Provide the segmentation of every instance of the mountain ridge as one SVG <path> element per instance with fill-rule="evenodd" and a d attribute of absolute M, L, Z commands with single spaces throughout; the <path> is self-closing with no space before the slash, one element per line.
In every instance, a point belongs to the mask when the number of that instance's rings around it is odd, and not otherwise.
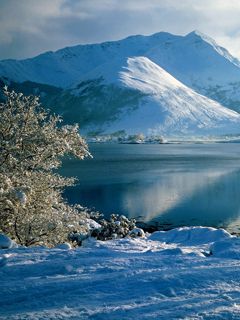
<path fill-rule="evenodd" d="M 148 119 L 153 108 L 156 112 L 152 118 L 161 116 L 158 122 L 161 128 L 154 131 L 161 133 L 172 131 L 187 134 L 204 132 L 204 134 L 219 131 L 215 128 L 225 127 L 223 133 L 237 132 L 239 125 L 234 122 L 239 115 L 223 107 L 224 105 L 234 110 L 240 110 L 240 62 L 225 49 L 217 45 L 214 40 L 198 31 L 193 31 L 184 36 L 177 36 L 165 32 L 161 32 L 148 36 L 137 35 L 128 37 L 118 41 L 110 41 L 98 44 L 80 45 L 42 54 L 36 57 L 19 61 L 11 60 L 0 61 L 0 79 L 11 86 L 24 92 L 38 94 L 42 97 L 44 104 L 55 112 L 60 113 L 67 122 L 78 121 L 84 129 L 91 128 L 98 132 L 105 132 L 118 121 L 124 128 L 123 117 L 126 124 L 127 118 L 143 110 L 146 105 L 155 105 L 150 109 L 145 110 L 142 116 Z M 168 106 L 168 123 L 172 123 L 171 130 L 167 130 L 163 109 L 163 105 Z M 129 78 L 131 61 L 139 65 L 134 70 L 134 76 Z M 229 128 L 220 123 L 222 115 L 229 124 Z M 178 99 L 183 110 L 179 111 L 179 107 L 173 103 Z M 202 130 L 200 123 L 204 118 L 208 122 L 208 127 L 203 123 Z M 193 112 L 192 124 L 189 123 L 191 108 Z M 212 111 L 211 116 L 207 113 L 206 104 Z M 144 131 L 151 131 L 149 122 L 148 129 L 142 124 Z M 164 87 L 158 83 L 166 82 Z M 135 121 L 132 117 L 132 128 Z M 176 115 L 171 112 L 175 108 Z M 200 119 L 196 118 L 199 111 Z M 177 114 L 181 117 L 176 121 Z M 156 120 L 152 125 L 156 127 Z M 135 126 L 135 130 L 141 130 Z M 171 105 L 170 101 L 174 97 Z"/>
<path fill-rule="evenodd" d="M 144 36 L 140 35 L 132 36 L 116 41 L 110 41 L 96 44 L 78 45 L 44 53 L 32 58 L 20 60 L 4 60 L 0 61 L 0 75 L 5 76 L 10 79 L 18 82 L 27 81 L 31 81 L 64 87 L 68 87 L 78 79 L 103 63 L 116 58 L 116 56 L 126 57 L 131 56 L 146 56 L 161 66 L 181 81 L 188 85 L 179 75 L 180 72 L 175 72 L 165 61 L 167 57 L 156 57 L 159 52 L 166 52 L 166 55 L 172 54 L 172 60 L 179 50 L 185 53 L 179 57 L 180 61 L 179 63 L 186 64 L 183 59 L 186 54 L 184 47 L 188 46 L 187 51 L 193 49 L 194 43 L 199 39 L 203 40 L 201 45 L 210 45 L 217 53 L 236 66 L 239 73 L 239 68 L 240 62 L 224 49 L 216 44 L 215 41 L 204 35 L 198 31 L 193 31 L 184 36 L 178 36 L 163 32 L 159 32 L 149 36 Z M 41 68 L 48 68 L 48 74 L 47 78 Z M 172 53 L 168 48 L 174 46 L 177 51 Z M 65 81 L 61 81 L 61 75 L 65 77 Z M 179 67 L 174 62 L 174 68 Z"/>

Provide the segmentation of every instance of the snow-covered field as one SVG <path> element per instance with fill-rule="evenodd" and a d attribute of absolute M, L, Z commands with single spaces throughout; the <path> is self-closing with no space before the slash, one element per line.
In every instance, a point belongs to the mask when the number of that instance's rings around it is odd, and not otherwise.
<path fill-rule="evenodd" d="M 143 238 L 114 240 L 103 242 L 92 240 L 85 241 L 84 246 L 76 249 L 49 249 L 40 247 L 4 249 L 0 250 L 0 319 L 121 319 L 162 319 L 166 320 L 177 319 L 240 319 L 240 239 L 232 236 L 225 231 L 208 228 L 193 227 L 176 229 L 166 232 L 156 232 Z"/>

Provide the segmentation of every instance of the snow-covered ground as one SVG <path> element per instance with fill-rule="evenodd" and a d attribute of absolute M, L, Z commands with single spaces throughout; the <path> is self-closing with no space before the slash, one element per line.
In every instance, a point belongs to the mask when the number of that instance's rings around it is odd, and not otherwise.
<path fill-rule="evenodd" d="M 73 249 L 19 248 L 0 250 L 0 319 L 135 319 L 162 319 L 166 320 L 175 319 L 240 319 L 240 239 L 234 237 L 222 230 L 195 227 L 177 229 L 166 232 L 156 232 L 143 238 L 114 240 L 103 242 L 93 240 L 85 242 L 85 246 Z"/>

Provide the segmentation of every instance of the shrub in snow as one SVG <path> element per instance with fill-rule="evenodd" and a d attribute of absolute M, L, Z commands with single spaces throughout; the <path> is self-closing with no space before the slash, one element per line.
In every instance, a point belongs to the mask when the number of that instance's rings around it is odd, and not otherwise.
<path fill-rule="evenodd" d="M 68 234 L 68 240 L 72 242 L 75 245 L 80 246 L 82 245 L 82 241 L 87 239 L 87 238 L 91 237 L 92 233 L 101 228 L 101 225 L 96 221 L 99 221 L 103 215 L 98 212 L 95 212 L 90 209 L 85 207 L 81 207 L 82 213 L 83 211 L 85 215 L 83 220 L 80 220 L 79 224 L 83 226 L 84 227 L 82 231 L 80 232 L 76 230 L 73 231 Z"/>
<path fill-rule="evenodd" d="M 87 219 L 88 232 L 80 232 L 74 231 L 70 233 L 68 239 L 72 242 L 81 247 L 83 241 L 90 237 L 94 237 L 98 240 L 109 240 L 119 238 L 123 238 L 127 236 L 135 237 L 139 236 L 143 236 L 144 234 L 143 230 L 135 227 L 135 223 L 136 223 L 135 219 L 129 219 L 122 215 L 112 214 L 109 220 L 101 219 L 101 215 L 97 212 L 89 213 L 89 209 L 88 212 L 90 218 L 92 219 Z M 96 219 L 97 221 L 93 220 Z"/>
<path fill-rule="evenodd" d="M 76 206 L 71 206 L 66 203 L 62 196 L 63 187 L 74 185 L 74 179 L 63 177 L 52 171 L 60 167 L 62 156 L 72 155 L 80 159 L 90 155 L 86 144 L 79 134 L 78 126 L 60 125 L 60 118 L 54 115 L 50 115 L 39 105 L 37 97 L 31 96 L 27 97 L 13 92 L 9 92 L 5 87 L 4 92 L 6 98 L 5 103 L 0 103 L 0 227 L 0 231 L 8 235 L 19 243 L 28 246 L 34 244 L 54 245 L 65 241 L 69 232 L 73 230 L 81 232 L 86 227 L 78 222 L 84 219 L 84 213 Z"/>
<path fill-rule="evenodd" d="M 87 232 L 82 232 L 72 231 L 74 232 L 70 232 L 68 236 L 68 240 L 77 245 L 77 246 L 81 246 L 82 245 L 82 241 L 87 239 L 87 238 L 91 236 L 91 233 Z"/>
<path fill-rule="evenodd" d="M 99 223 L 101 227 L 92 231 L 91 235 L 99 240 L 106 240 L 126 237 L 135 227 L 135 223 L 136 223 L 135 219 L 129 219 L 122 215 L 120 215 L 112 214 L 109 220 L 107 220 L 103 219 L 99 221 Z"/>

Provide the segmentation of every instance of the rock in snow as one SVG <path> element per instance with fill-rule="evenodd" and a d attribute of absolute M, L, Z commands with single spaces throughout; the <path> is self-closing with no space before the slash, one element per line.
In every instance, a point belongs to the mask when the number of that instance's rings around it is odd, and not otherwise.
<path fill-rule="evenodd" d="M 15 245 L 15 244 L 10 238 L 3 234 L 0 234 L 0 249 L 8 249 L 16 246 Z"/>
<path fill-rule="evenodd" d="M 139 228 L 135 228 L 133 229 L 129 232 L 129 235 L 132 237 L 144 237 L 145 235 L 144 231 L 142 230 L 144 229 Z"/>
<path fill-rule="evenodd" d="M 220 320 L 235 319 L 240 319 L 239 294 L 240 275 L 239 270 L 240 247 L 238 238 L 230 235 L 227 231 L 200 227 L 188 227 L 162 232 L 156 232 L 141 238 L 129 238 L 107 241 L 86 241 L 84 246 L 73 250 L 49 249 L 38 247 L 0 250 L 0 319 L 100 319 L 160 319 L 165 320 L 172 319 L 195 320 L 216 319 Z"/>

